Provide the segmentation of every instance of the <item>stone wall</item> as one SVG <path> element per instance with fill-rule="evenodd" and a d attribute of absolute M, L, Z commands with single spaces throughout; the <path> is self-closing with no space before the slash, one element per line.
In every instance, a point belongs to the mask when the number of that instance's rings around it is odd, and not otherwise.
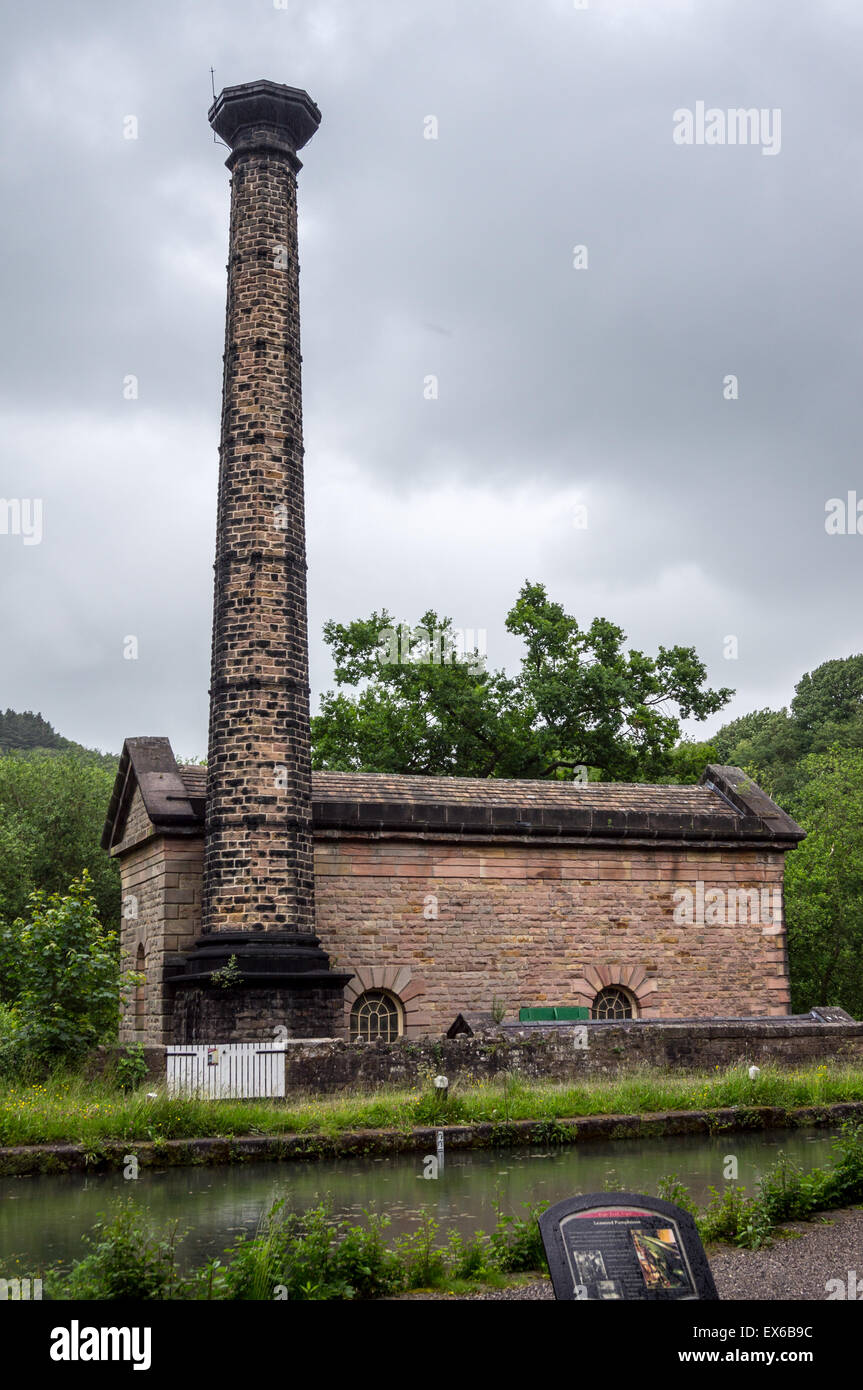
<path fill-rule="evenodd" d="M 203 859 L 202 836 L 156 835 L 143 807 L 140 791 L 135 791 L 123 842 L 118 848 L 122 878 L 122 900 L 121 947 L 125 969 L 140 969 L 142 959 L 146 985 L 130 997 L 121 1019 L 120 1038 L 122 1043 L 162 1044 L 173 1040 L 173 1012 L 164 978 L 166 960 L 190 948 L 200 924 Z"/>
<path fill-rule="evenodd" d="M 567 1082 L 635 1073 L 644 1067 L 703 1072 L 732 1065 L 776 1063 L 790 1068 L 819 1063 L 863 1063 L 863 1023 L 825 1024 L 803 1019 L 769 1020 L 587 1023 L 587 1047 L 577 1046 L 574 1028 L 526 1029 L 517 1037 L 504 1030 L 477 1036 L 366 1044 L 335 1040 L 288 1043 L 286 1054 L 286 1094 L 331 1094 L 359 1088 L 370 1090 L 385 1086 L 428 1087 L 432 1076 L 443 1073 L 452 1084 L 494 1079 L 506 1073 L 530 1079 Z M 149 1078 L 162 1081 L 165 1074 L 165 1047 L 145 1047 Z M 100 1049 L 91 1057 L 90 1070 L 96 1075 L 110 1064 L 113 1049 Z"/>
<path fill-rule="evenodd" d="M 277 984 L 256 983 L 253 976 L 246 975 L 237 987 L 224 987 L 207 983 L 175 989 L 174 1002 L 173 1037 L 176 1042 L 216 1042 L 223 1044 L 260 1040 L 271 1043 L 279 1026 L 286 1028 L 289 1036 L 311 1038 L 330 1035 L 332 1028 L 322 1029 L 321 1018 L 332 1020 L 332 991 L 313 987 L 281 987 Z"/>
<path fill-rule="evenodd" d="M 508 1072 L 529 1079 L 566 1082 L 630 1073 L 647 1066 L 683 1071 L 712 1071 L 715 1066 L 775 1062 L 789 1067 L 821 1062 L 863 1062 L 863 1023 L 823 1024 L 808 1021 L 757 1021 L 588 1023 L 586 1047 L 576 1047 L 574 1028 L 531 1029 L 518 1038 L 505 1034 L 418 1041 L 401 1040 L 392 1044 L 351 1044 L 337 1041 L 289 1044 L 286 1057 L 287 1092 L 324 1094 L 360 1087 L 370 1089 L 380 1086 L 429 1086 L 431 1075 L 444 1074 L 451 1083 L 492 1079 Z"/>
<path fill-rule="evenodd" d="M 443 1034 L 458 1012 L 487 1012 L 498 998 L 512 1020 L 523 1005 L 590 1005 L 602 986 L 623 985 L 641 1018 L 783 1016 L 789 1013 L 790 999 L 781 906 L 777 922 L 730 925 L 675 924 L 673 892 L 678 888 L 755 888 L 781 891 L 784 855 L 777 851 L 554 846 L 540 843 L 464 844 L 424 841 L 331 838 L 316 845 L 317 930 L 334 968 L 355 973 L 345 1011 L 358 988 L 390 989 L 403 1001 L 406 1037 Z"/>
<path fill-rule="evenodd" d="M 488 1012 L 497 998 L 513 1021 L 522 1005 L 590 1005 L 599 988 L 618 984 L 629 993 L 639 1018 L 784 1017 L 790 1004 L 782 911 L 775 922 L 722 925 L 674 923 L 675 888 L 768 889 L 782 890 L 783 856 L 780 851 L 588 847 L 527 843 L 485 844 L 329 837 L 316 841 L 317 933 L 334 969 L 354 975 L 346 990 L 341 1036 L 348 1038 L 350 1006 L 360 991 L 389 990 L 399 1001 L 407 1039 L 442 1035 L 458 1013 Z M 202 837 L 152 834 L 137 792 L 120 851 L 124 899 L 137 898 L 138 919 L 124 920 L 122 937 L 128 963 L 134 968 L 139 943 L 144 945 L 148 983 L 145 1021 L 125 1015 L 123 1041 L 167 1042 L 183 1036 L 171 1027 L 162 974 L 166 959 L 190 948 L 201 922 Z M 232 1025 L 222 1042 L 239 1036 Z"/>
<path fill-rule="evenodd" d="M 126 1057 L 126 1045 L 118 1046 L 99 1046 L 86 1059 L 83 1072 L 87 1077 L 92 1078 L 114 1075 L 118 1061 Z M 145 1082 L 159 1084 L 164 1083 L 166 1074 L 166 1046 L 143 1043 L 142 1059 L 146 1067 Z"/>

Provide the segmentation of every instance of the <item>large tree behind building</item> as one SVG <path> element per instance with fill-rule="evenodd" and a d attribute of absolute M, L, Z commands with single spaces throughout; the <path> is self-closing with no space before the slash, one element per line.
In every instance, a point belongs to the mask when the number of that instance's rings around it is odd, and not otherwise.
<path fill-rule="evenodd" d="M 786 859 L 785 908 L 791 969 L 793 1010 L 803 1012 L 818 1004 L 838 1004 L 858 1018 L 863 1017 L 863 750 L 838 747 L 827 753 L 810 754 L 803 760 L 801 786 L 788 808 L 807 832 L 807 837 Z"/>
<path fill-rule="evenodd" d="M 323 633 L 334 654 L 336 691 L 326 693 L 313 723 L 314 766 L 328 769 L 480 777 L 571 779 L 583 767 L 607 781 L 662 780 L 692 774 L 692 757 L 678 747 L 681 718 L 703 720 L 723 707 L 733 692 L 705 688 L 706 669 L 692 647 L 660 647 L 655 657 L 624 648 L 625 632 L 604 618 L 596 618 L 586 627 L 549 598 L 543 585 L 527 582 L 506 619 L 507 630 L 523 639 L 524 651 L 518 675 L 488 669 L 478 652 L 457 654 L 451 620 L 428 611 L 417 628 L 395 622 L 386 610 L 345 625 L 328 621 Z"/>
<path fill-rule="evenodd" d="M 755 711 L 722 727 L 712 739 L 720 760 L 739 764 L 801 824 L 808 836 L 786 859 L 785 902 L 793 1009 L 804 1012 L 816 1004 L 839 1004 L 857 1017 L 863 1016 L 863 655 L 828 661 L 800 678 L 789 709 Z"/>
<path fill-rule="evenodd" d="M 850 721 L 859 722 L 863 714 L 863 655 L 858 654 L 844 659 L 835 659 L 824 663 L 812 672 L 803 675 L 795 688 L 795 695 L 791 703 L 792 714 L 798 725 L 815 737 L 832 739 L 832 731 L 844 726 Z"/>
<path fill-rule="evenodd" d="M 806 761 L 807 755 L 841 747 L 863 749 L 863 655 L 854 655 L 843 659 L 829 660 L 799 679 L 789 709 L 754 711 L 723 726 L 711 739 L 719 760 L 741 766 L 783 804 L 799 793 L 811 774 L 812 765 Z"/>

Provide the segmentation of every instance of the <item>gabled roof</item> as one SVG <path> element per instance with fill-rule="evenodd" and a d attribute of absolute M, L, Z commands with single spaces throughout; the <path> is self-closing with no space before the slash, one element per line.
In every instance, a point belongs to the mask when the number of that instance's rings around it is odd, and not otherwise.
<path fill-rule="evenodd" d="M 200 828 L 204 807 L 194 807 L 180 774 L 169 740 L 165 737 L 139 737 L 127 739 L 124 743 L 101 840 L 102 848 L 109 849 L 120 842 L 134 791 L 140 789 L 148 817 L 160 829 Z"/>
<path fill-rule="evenodd" d="M 680 786 L 641 784 L 560 782 L 316 771 L 312 773 L 313 828 L 320 833 L 370 835 L 386 833 L 478 837 L 547 837 L 595 841 L 759 843 L 787 849 L 804 837 L 802 829 L 737 767 L 709 764 L 699 784 Z M 105 849 L 120 843 L 133 787 L 139 785 L 149 818 L 157 829 L 182 833 L 203 828 L 207 770 L 200 766 L 177 766 L 167 738 L 126 740 L 102 840 Z"/>

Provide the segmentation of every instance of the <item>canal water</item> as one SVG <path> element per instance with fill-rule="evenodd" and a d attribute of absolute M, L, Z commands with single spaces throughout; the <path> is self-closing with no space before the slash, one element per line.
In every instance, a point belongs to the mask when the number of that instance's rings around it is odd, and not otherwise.
<path fill-rule="evenodd" d="M 447 1155 L 443 1173 L 436 1179 L 423 1178 L 424 1156 L 417 1154 L 331 1161 L 298 1161 L 140 1171 L 137 1181 L 125 1181 L 121 1174 L 40 1176 L 0 1179 L 0 1274 L 7 1275 L 17 1256 L 28 1271 L 81 1258 L 88 1250 L 81 1238 L 118 1198 L 133 1196 L 161 1226 L 175 1224 L 185 1235 L 179 1248 L 181 1263 L 187 1267 L 220 1252 L 242 1232 L 253 1233 L 275 1199 L 284 1198 L 288 1208 L 300 1211 L 329 1198 L 334 1211 L 362 1220 L 364 1208 L 390 1216 L 389 1237 L 415 1230 L 427 1211 L 440 1223 L 442 1232 L 455 1228 L 465 1234 L 494 1226 L 496 1201 L 506 1213 L 525 1215 L 522 1204 L 559 1200 L 574 1193 L 620 1188 L 655 1196 L 658 1180 L 673 1173 L 687 1185 L 698 1204 L 707 1203 L 710 1185 L 722 1190 L 727 1157 L 737 1159 L 739 1180 L 751 1192 L 759 1176 L 777 1160 L 780 1150 L 806 1170 L 830 1162 L 833 1131 L 815 1129 L 694 1137 L 596 1142 L 561 1147 L 465 1151 Z"/>

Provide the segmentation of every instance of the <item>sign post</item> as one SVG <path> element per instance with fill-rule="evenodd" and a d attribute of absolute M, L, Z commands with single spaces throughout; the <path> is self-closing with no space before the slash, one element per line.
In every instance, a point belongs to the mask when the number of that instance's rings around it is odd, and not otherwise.
<path fill-rule="evenodd" d="M 670 1202 L 635 1194 L 613 1192 L 576 1196 L 556 1204 L 538 1218 L 541 1235 L 557 1300 L 637 1300 L 658 1301 L 719 1299 L 701 1239 L 691 1214 Z"/>

